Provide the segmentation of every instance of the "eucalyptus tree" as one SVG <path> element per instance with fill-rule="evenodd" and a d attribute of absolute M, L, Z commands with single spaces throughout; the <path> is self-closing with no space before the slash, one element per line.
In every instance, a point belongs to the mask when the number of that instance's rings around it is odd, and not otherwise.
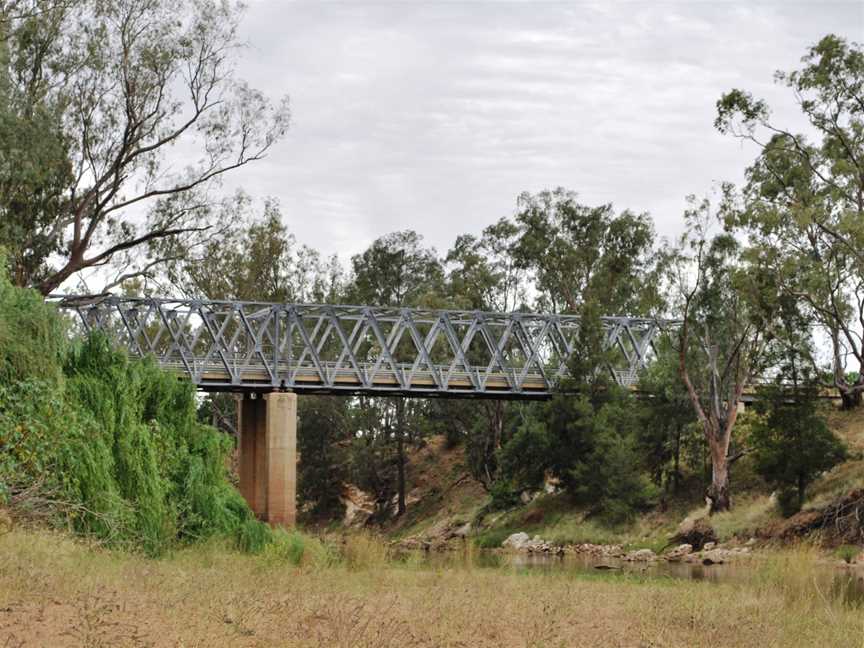
<path fill-rule="evenodd" d="M 679 358 L 670 335 L 659 337 L 655 345 L 656 357 L 639 378 L 639 392 L 648 396 L 640 400 L 641 424 L 636 432 L 639 449 L 653 481 L 658 486 L 662 486 L 665 492 L 676 492 L 680 486 L 684 471 L 684 462 L 689 448 L 699 441 L 695 412 L 679 373 Z"/>
<path fill-rule="evenodd" d="M 774 121 L 767 103 L 738 88 L 727 93 L 717 102 L 718 114 L 715 124 L 719 130 L 757 145 L 759 154 L 748 170 L 741 208 L 729 214 L 728 224 L 742 228 L 750 235 L 754 259 L 777 278 L 779 291 L 800 301 L 815 327 L 824 333 L 830 346 L 830 371 L 823 372 L 816 354 L 806 355 L 814 374 L 829 377 L 825 383 L 838 389 L 846 408 L 860 405 L 864 391 L 864 183 L 864 53 L 859 45 L 830 34 L 808 50 L 798 70 L 774 75 L 790 91 L 807 124 L 807 134 L 795 132 Z"/>
<path fill-rule="evenodd" d="M 422 237 L 412 230 L 392 233 L 378 238 L 363 252 L 352 257 L 352 274 L 346 289 L 346 297 L 351 303 L 390 307 L 438 306 L 442 305 L 444 274 L 442 264 L 434 249 L 423 246 Z M 378 447 L 395 448 L 395 457 L 387 464 L 395 464 L 396 482 L 397 516 L 406 511 L 406 442 L 416 441 L 428 405 L 420 400 L 397 397 L 386 399 L 361 398 L 360 407 L 367 410 L 365 432 L 355 446 L 355 451 L 367 454 L 370 461 L 383 454 L 375 451 Z M 389 481 L 386 477 L 386 466 L 371 466 L 366 473 L 376 475 L 370 482 L 378 485 L 380 498 L 389 488 Z M 396 351 L 396 359 L 411 357 L 416 353 L 408 336 L 402 336 Z M 371 354 L 382 352 L 374 346 L 360 351 Z"/>
<path fill-rule="evenodd" d="M 285 134 L 288 123 L 287 99 L 274 103 L 234 75 L 233 67 L 239 47 L 238 24 L 242 12 L 239 4 L 209 0 L 181 3 L 164 0 L 22 0 L 0 6 L 2 40 L 0 105 L 0 237 L 12 250 L 13 277 L 47 294 L 81 270 L 113 264 L 121 269 L 115 278 L 128 279 L 181 255 L 226 225 L 217 188 L 224 175 L 261 158 Z"/>
<path fill-rule="evenodd" d="M 443 279 L 443 268 L 434 249 L 423 247 L 422 237 L 414 231 L 407 230 L 388 234 L 377 239 L 363 252 L 351 258 L 352 278 L 347 290 L 349 298 L 353 303 L 395 307 L 433 305 L 440 296 Z"/>
<path fill-rule="evenodd" d="M 658 256 L 654 248 L 654 232 L 650 217 L 626 211 L 616 214 L 611 205 L 591 207 L 580 204 L 575 193 L 561 188 L 533 195 L 526 193 L 519 196 L 515 217 L 507 222 L 511 230 L 507 253 L 524 274 L 528 287 L 521 290 L 535 298 L 535 308 L 577 314 L 582 318 L 567 379 L 560 394 L 545 406 L 520 408 L 519 416 L 504 419 L 511 433 L 495 454 L 496 480 L 490 488 L 495 498 L 512 501 L 513 489 L 536 488 L 545 475 L 555 476 L 570 495 L 611 521 L 622 521 L 650 499 L 650 489 L 644 482 L 636 452 L 635 411 L 628 394 L 614 386 L 609 375 L 600 369 L 609 359 L 601 315 L 651 314 L 661 305 Z"/>
<path fill-rule="evenodd" d="M 527 286 L 527 271 L 521 267 L 514 251 L 519 240 L 519 227 L 509 219 L 503 218 L 486 228 L 479 237 L 467 234 L 458 236 L 445 260 L 447 268 L 446 294 L 450 305 L 457 308 L 485 311 L 508 312 L 524 308 L 528 301 Z M 513 431 L 515 418 L 512 407 L 502 400 L 485 400 L 478 402 L 445 400 L 436 402 L 432 405 L 442 423 L 451 427 L 448 433 L 458 432 L 466 441 L 466 452 L 469 469 L 473 477 L 489 491 L 495 482 L 498 468 L 498 454 L 509 433 Z M 469 361 L 484 364 L 489 361 L 484 357 L 473 357 L 469 348 Z"/>
<path fill-rule="evenodd" d="M 503 218 L 497 222 L 485 228 L 480 237 L 468 234 L 459 235 L 445 258 L 447 269 L 447 295 L 453 307 L 485 311 L 508 312 L 520 309 L 528 302 L 527 287 L 527 274 L 516 255 L 520 232 L 518 226 L 509 219 Z"/>
<path fill-rule="evenodd" d="M 686 229 L 677 247 L 669 251 L 669 275 L 673 312 L 680 321 L 675 342 L 678 359 L 678 371 L 708 446 L 711 459 L 712 477 L 706 493 L 712 513 L 728 510 L 731 506 L 729 486 L 729 466 L 734 460 L 730 450 L 743 390 L 765 367 L 774 324 L 772 310 L 763 306 L 759 275 L 750 272 L 742 257 L 742 247 L 732 234 L 724 231 L 714 234 L 714 228 L 722 219 L 722 208 L 719 216 L 713 212 L 708 200 L 697 201 L 691 197 L 691 207 L 685 215 Z"/>
<path fill-rule="evenodd" d="M 648 314 L 659 305 L 657 257 L 654 248 L 654 230 L 650 216 L 626 211 L 616 214 L 611 204 L 591 208 L 578 202 L 576 193 L 559 188 L 534 195 L 525 192 L 518 199 L 515 223 L 519 230 L 518 239 L 514 252 L 521 266 L 532 273 L 535 288 L 539 294 L 541 307 L 578 314 L 587 303 L 594 302 L 607 314 L 622 315 Z"/>
<path fill-rule="evenodd" d="M 341 300 L 345 284 L 344 270 L 337 257 L 324 258 L 317 250 L 298 242 L 286 225 L 277 201 L 267 198 L 261 205 L 240 193 L 229 205 L 227 218 L 232 224 L 231 228 L 214 235 L 207 241 L 174 262 L 167 263 L 156 276 L 157 282 L 167 282 L 166 291 L 178 290 L 187 295 L 212 299 L 257 301 L 281 303 L 335 303 Z"/>

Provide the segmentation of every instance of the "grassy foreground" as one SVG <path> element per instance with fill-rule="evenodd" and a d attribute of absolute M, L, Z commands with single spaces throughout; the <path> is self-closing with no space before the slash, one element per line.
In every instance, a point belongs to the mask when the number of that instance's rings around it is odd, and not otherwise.
<path fill-rule="evenodd" d="M 0 536 L 0 646 L 278 646 L 379 647 L 414 646 L 493 647 L 632 646 L 636 647 L 823 646 L 861 648 L 864 644 L 863 610 L 847 608 L 813 586 L 814 556 L 805 551 L 769 559 L 752 587 L 682 581 L 596 576 L 522 574 L 492 569 L 430 569 L 419 566 L 386 564 L 383 550 L 368 538 L 350 539 L 337 560 L 316 541 L 307 539 L 304 551 L 286 555 L 275 550 L 258 555 L 242 555 L 214 543 L 183 550 L 159 560 L 88 547 L 63 535 L 17 529 Z"/>

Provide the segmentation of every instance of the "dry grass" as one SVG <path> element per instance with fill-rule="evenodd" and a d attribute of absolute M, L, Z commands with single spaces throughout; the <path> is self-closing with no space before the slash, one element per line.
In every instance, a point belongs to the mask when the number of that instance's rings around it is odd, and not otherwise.
<path fill-rule="evenodd" d="M 771 521 L 780 517 L 776 504 L 767 494 L 744 494 L 735 500 L 733 508 L 729 511 L 713 515 L 710 519 L 710 523 L 717 533 L 718 538 L 722 543 L 736 536 L 743 538 L 753 535 L 758 528 Z M 702 516 L 707 515 L 707 506 L 700 510 Z"/>
<path fill-rule="evenodd" d="M 864 488 L 864 411 L 841 411 L 832 409 L 827 411 L 829 425 L 847 444 L 850 455 L 850 459 L 827 473 L 808 489 L 808 499 L 806 507 L 822 507 L 838 497 L 858 488 Z"/>
<path fill-rule="evenodd" d="M 172 646 L 389 647 L 543 647 L 582 646 L 685 647 L 803 646 L 864 647 L 864 613 L 846 608 L 815 588 L 809 576 L 817 568 L 809 553 L 785 555 L 769 565 L 764 578 L 751 587 L 690 582 L 559 575 L 518 574 L 502 570 L 467 569 L 437 570 L 387 565 L 368 536 L 353 551 L 361 557 L 350 566 L 277 562 L 273 556 L 244 557 L 216 545 L 184 551 L 159 561 L 87 548 L 65 537 L 41 532 L 14 531 L 0 537 L 0 646 Z"/>

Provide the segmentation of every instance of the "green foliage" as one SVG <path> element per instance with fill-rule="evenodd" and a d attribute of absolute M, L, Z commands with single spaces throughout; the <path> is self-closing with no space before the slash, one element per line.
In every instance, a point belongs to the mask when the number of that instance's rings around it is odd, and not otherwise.
<path fill-rule="evenodd" d="M 519 198 L 516 219 L 520 235 L 513 251 L 521 266 L 533 270 L 536 275 L 536 282 L 547 307 L 579 313 L 586 303 L 600 304 L 603 309 L 621 315 L 650 313 L 659 303 L 656 260 L 653 249 L 654 235 L 653 224 L 647 214 L 636 214 L 626 211 L 616 215 L 611 205 L 592 207 L 580 204 L 574 192 L 559 188 L 534 195 L 524 193 Z"/>
<path fill-rule="evenodd" d="M 506 471 L 502 471 L 502 473 L 496 481 L 492 483 L 489 489 L 490 499 L 489 503 L 484 510 L 484 513 L 494 511 L 505 510 L 517 505 L 520 500 L 520 485 L 507 475 Z"/>
<path fill-rule="evenodd" d="M 274 104 L 231 74 L 242 6 L 237 3 L 206 1 L 187 3 L 153 0 L 142 3 L 119 0 L 79 0 L 72 2 L 30 0 L 3 4 L 0 45 L 0 243 L 9 243 L 15 284 L 37 286 L 46 295 L 83 268 L 113 264 L 123 276 L 144 274 L 166 260 L 184 256 L 201 245 L 232 216 L 229 210 L 210 207 L 219 203 L 216 179 L 260 158 L 288 129 L 287 101 Z M 177 144 L 197 149 L 196 162 L 175 170 L 166 160 L 166 150 Z M 136 203 L 135 214 L 123 207 Z"/>
<path fill-rule="evenodd" d="M 501 450 L 499 459 L 501 474 L 506 476 L 511 483 L 517 486 L 519 490 L 538 488 L 542 486 L 546 470 L 549 468 L 552 456 L 555 452 L 554 440 L 550 435 L 543 421 L 535 419 L 527 419 L 518 429 L 512 438 Z"/>
<path fill-rule="evenodd" d="M 269 527 L 252 519 L 250 519 L 240 524 L 236 531 L 236 544 L 237 548 L 246 553 L 259 553 L 272 541 L 272 533 Z"/>
<path fill-rule="evenodd" d="M 677 490 L 683 477 L 684 464 L 689 451 L 696 445 L 704 448 L 704 439 L 698 427 L 694 410 L 678 373 L 678 358 L 668 336 L 663 336 L 654 344 L 657 352 L 654 360 L 641 375 L 638 389 L 644 396 L 638 403 L 641 423 L 636 428 L 636 439 L 638 450 L 654 484 L 672 492 Z"/>
<path fill-rule="evenodd" d="M 860 305 L 864 299 L 864 179 L 861 169 L 861 152 L 864 148 L 864 112 L 861 101 L 864 84 L 864 54 L 860 45 L 830 34 L 808 49 L 798 70 L 775 73 L 775 80 L 788 88 L 806 124 L 806 134 L 795 132 L 774 121 L 768 104 L 739 89 L 732 89 L 718 100 L 716 127 L 722 132 L 755 143 L 761 150 L 747 172 L 747 182 L 733 207 L 725 215 L 726 225 L 749 235 L 751 273 L 768 279 L 762 288 L 797 302 L 809 333 L 818 326 L 831 347 L 829 372 L 825 372 L 823 383 L 837 388 L 847 409 L 860 405 L 864 387 L 864 348 L 858 327 Z M 821 365 L 821 357 L 811 349 L 806 358 L 811 365 Z"/>
<path fill-rule="evenodd" d="M 341 518 L 344 512 L 344 506 L 340 498 L 343 483 L 346 478 L 346 461 L 343 450 L 336 444 L 347 438 L 347 398 L 335 396 L 301 396 L 299 400 L 298 450 L 302 459 L 299 465 L 298 486 L 298 496 L 314 518 Z"/>
<path fill-rule="evenodd" d="M 220 535 L 235 535 L 241 547 L 255 551 L 269 541 L 270 529 L 255 520 L 245 502 L 227 480 L 226 458 L 232 446 L 229 437 L 197 422 L 194 387 L 159 369 L 150 361 L 132 361 L 110 347 L 106 339 L 95 336 L 65 352 L 58 346 L 64 337 L 59 316 L 32 291 L 13 287 L 0 275 L 0 331 L 18 330 L 17 339 L 0 351 L 5 379 L 0 383 L 0 495 L 25 511 L 45 513 L 44 506 L 48 502 L 50 519 L 111 545 L 135 547 L 155 556 L 175 544 Z"/>
<path fill-rule="evenodd" d="M 861 551 L 861 548 L 855 545 L 844 544 L 837 548 L 835 552 L 838 558 L 849 564 L 853 563 Z"/>
<path fill-rule="evenodd" d="M 637 511 L 646 508 L 655 495 L 656 490 L 641 471 L 640 458 L 633 436 L 621 431 L 621 416 L 626 404 L 621 407 L 606 406 L 596 414 L 591 450 L 570 469 L 571 492 L 578 502 L 593 505 L 603 519 L 612 524 L 618 524 L 631 521 Z"/>
<path fill-rule="evenodd" d="M 592 404 L 586 396 L 566 397 L 558 397 L 552 404 L 549 423 L 550 431 L 554 436 L 555 455 L 551 471 L 559 478 L 566 489 L 578 503 L 589 506 L 597 514 L 614 525 L 626 521 L 652 500 L 655 490 L 643 474 L 641 458 L 637 450 L 635 434 L 638 424 L 635 407 L 631 396 L 619 393 L 605 402 Z"/>
<path fill-rule="evenodd" d="M 603 357 L 600 320 L 591 316 L 590 308 L 583 317 L 582 329 L 575 347 L 579 349 L 570 365 L 570 377 L 565 388 L 573 391 L 558 395 L 549 403 L 536 408 L 524 421 L 510 440 L 503 446 L 499 456 L 500 476 L 492 495 L 502 504 L 516 492 L 541 487 L 546 474 L 556 478 L 575 502 L 589 507 L 592 512 L 611 524 L 625 522 L 651 501 L 656 491 L 643 474 L 641 458 L 637 449 L 636 432 L 639 426 L 638 408 L 629 394 L 615 385 L 602 369 Z"/>
<path fill-rule="evenodd" d="M 49 3 L 32 13 L 4 5 L 0 41 L 0 245 L 7 247 L 8 257 L 3 259 L 4 267 L 8 267 L 13 282 L 20 285 L 32 280 L 41 281 L 49 270 L 48 263 L 50 255 L 62 252 L 62 230 L 55 227 L 57 220 L 67 217 L 67 191 L 73 182 L 73 169 L 69 157 L 69 143 L 62 131 L 63 103 L 43 97 L 46 82 L 38 70 L 45 57 L 53 54 L 56 49 L 56 33 L 53 27 L 62 12 L 58 3 Z M 9 14 L 31 14 L 20 20 L 9 20 Z M 22 91 L 21 85 L 30 86 L 30 92 Z"/>
<path fill-rule="evenodd" d="M 348 290 L 349 303 L 366 303 L 381 306 L 412 306 L 426 304 L 435 299 L 435 292 L 440 290 L 443 279 L 443 271 L 434 249 L 422 247 L 422 237 L 412 230 L 400 231 L 376 239 L 362 254 L 352 256 L 353 281 Z"/>
<path fill-rule="evenodd" d="M 489 549 L 501 548 L 502 544 L 515 530 L 510 527 L 501 527 L 485 531 L 475 536 L 474 543 L 478 548 Z"/>
<path fill-rule="evenodd" d="M 753 426 L 749 441 L 754 451 L 756 470 L 771 484 L 780 490 L 778 503 L 784 515 L 790 515 L 798 511 L 803 504 L 807 486 L 821 473 L 831 468 L 845 459 L 847 453 L 844 443 L 833 434 L 816 408 L 816 390 L 800 388 L 793 393 L 780 387 L 763 390 L 765 399 L 760 405 L 765 415 Z"/>
<path fill-rule="evenodd" d="M 272 200 L 265 201 L 260 215 L 253 212 L 254 203 L 247 197 L 239 194 L 231 207 L 232 227 L 209 238 L 207 244 L 195 249 L 197 253 L 183 255 L 168 266 L 171 279 L 192 294 L 198 294 L 213 299 L 232 299 L 252 301 L 334 303 L 341 288 L 342 270 L 336 257 L 324 260 L 319 252 L 305 245 L 299 244 L 283 223 L 283 216 L 277 203 Z M 213 272 L 212 268 L 219 268 L 220 272 Z"/>
<path fill-rule="evenodd" d="M 65 336 L 61 320 L 53 314 L 53 307 L 45 304 L 38 293 L 16 289 L 5 277 L 6 254 L 0 247 L 0 385 L 9 385 L 22 380 L 40 380 L 55 384 L 61 379 L 60 361 L 64 352 Z"/>

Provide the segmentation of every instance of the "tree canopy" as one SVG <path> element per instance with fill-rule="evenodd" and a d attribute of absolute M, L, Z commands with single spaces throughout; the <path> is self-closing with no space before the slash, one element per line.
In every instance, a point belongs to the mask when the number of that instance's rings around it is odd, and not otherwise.
<path fill-rule="evenodd" d="M 0 184 L 1 242 L 10 249 L 12 276 L 20 285 L 30 285 L 47 294 L 84 269 L 113 265 L 115 281 L 144 273 L 206 241 L 208 237 L 228 226 L 217 189 L 222 176 L 261 158 L 286 132 L 288 121 L 287 99 L 274 103 L 234 75 L 233 64 L 240 43 L 237 34 L 241 5 L 212 0 L 178 3 L 165 0 L 34 0 L 3 4 L 0 17 Z M 168 150 L 187 152 L 181 165 L 167 157 Z"/>

